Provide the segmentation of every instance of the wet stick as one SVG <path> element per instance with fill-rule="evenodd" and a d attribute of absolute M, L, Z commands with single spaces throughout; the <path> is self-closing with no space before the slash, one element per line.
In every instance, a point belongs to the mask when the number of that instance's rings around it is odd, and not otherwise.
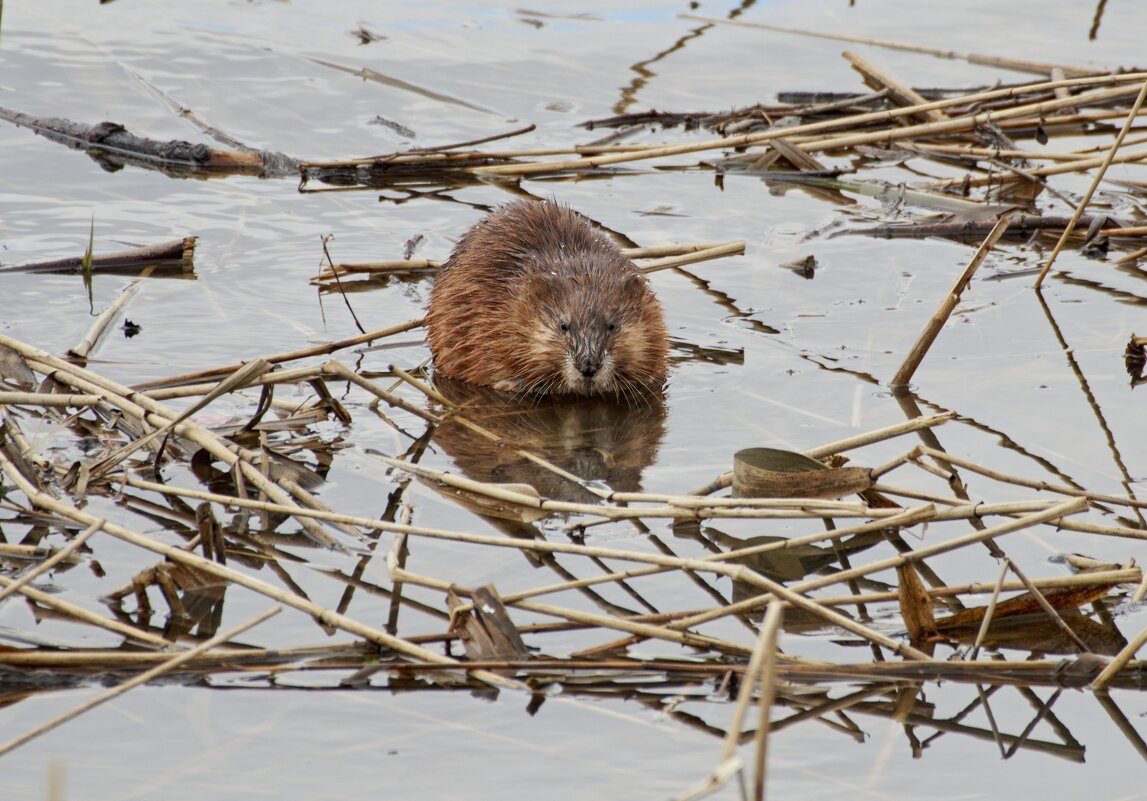
<path fill-rule="evenodd" d="M 924 330 L 890 383 L 893 388 L 907 386 L 919 365 L 958 303 L 961 295 L 982 262 L 1007 229 L 1011 218 L 1007 214 L 1000 218 L 979 247 L 961 276 L 956 281 L 949 293 L 927 324 Z"/>
<path fill-rule="evenodd" d="M 191 236 L 182 239 L 101 255 L 93 255 L 90 260 L 90 269 L 94 272 L 109 270 L 124 271 L 138 268 L 141 272 L 149 266 L 153 270 L 160 268 L 167 272 L 176 267 L 183 273 L 192 273 L 194 268 L 194 254 L 197 237 Z M 64 272 L 78 273 L 83 269 L 82 258 L 74 257 L 66 259 L 0 268 L 0 272 L 41 272 L 45 273 Z"/>
<path fill-rule="evenodd" d="M 1036 280 L 1033 288 L 1039 289 L 1048 272 L 1065 245 L 1067 240 L 1103 178 L 1108 168 L 1115 158 L 1119 148 L 1135 121 L 1139 111 L 1147 97 L 1147 81 L 1144 82 L 1131 109 L 1127 114 L 1124 124 L 1098 170 L 1090 186 L 1077 207 L 1071 221 L 1064 231 Z"/>

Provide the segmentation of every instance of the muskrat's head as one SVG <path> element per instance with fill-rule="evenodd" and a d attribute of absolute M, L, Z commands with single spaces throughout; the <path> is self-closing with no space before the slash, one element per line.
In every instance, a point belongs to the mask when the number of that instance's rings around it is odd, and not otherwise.
<path fill-rule="evenodd" d="M 615 394 L 636 402 L 661 387 L 665 377 L 665 331 L 660 307 L 644 276 L 618 253 L 619 264 L 602 269 L 603 264 L 592 261 L 602 254 L 593 254 L 586 265 L 563 264 L 563 269 L 540 270 L 522 301 L 527 304 L 533 321 L 527 360 L 535 369 L 530 372 L 538 390 L 546 393 L 589 395 Z"/>

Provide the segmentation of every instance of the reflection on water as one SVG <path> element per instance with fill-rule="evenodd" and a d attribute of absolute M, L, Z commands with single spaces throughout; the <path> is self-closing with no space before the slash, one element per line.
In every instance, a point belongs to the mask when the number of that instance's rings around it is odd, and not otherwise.
<path fill-rule="evenodd" d="M 665 405 L 659 397 L 637 406 L 610 399 L 548 397 L 521 401 L 479 386 L 436 376 L 435 387 L 457 408 L 435 430 L 433 440 L 469 478 L 479 481 L 530 484 L 544 497 L 575 502 L 595 502 L 599 497 L 573 481 L 543 467 L 523 452 L 533 453 L 583 481 L 616 491 L 629 492 L 641 490 L 641 474 L 655 459 L 665 431 Z"/>

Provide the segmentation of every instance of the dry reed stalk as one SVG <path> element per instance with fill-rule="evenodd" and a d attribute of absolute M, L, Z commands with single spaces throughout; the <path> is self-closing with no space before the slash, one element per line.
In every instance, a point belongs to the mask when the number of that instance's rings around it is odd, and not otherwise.
<path fill-rule="evenodd" d="M 648 567 L 610 573 L 535 588 L 505 595 L 502 600 L 509 602 L 612 582 L 652 575 L 675 569 L 666 567 Z M 1144 579 L 1146 574 L 1137 567 L 1126 568 L 1085 574 L 1035 579 L 1031 580 L 1031 584 L 1041 589 L 1055 589 L 1092 586 L 1102 584 L 1119 584 L 1136 583 Z M 938 599 L 994 592 L 997 587 L 1002 591 L 1026 590 L 1026 584 L 1016 581 L 990 584 L 976 583 L 929 588 L 924 590 L 931 598 Z M 832 607 L 897 601 L 898 591 L 863 593 L 817 598 L 815 602 L 826 607 Z M 703 557 L 703 561 L 726 561 L 729 557 L 724 553 Z M 872 530 L 886 524 L 868 524 L 852 528 L 851 534 L 860 529 Z M 678 618 L 696 613 L 678 612 L 670 616 Z M 739 553 L 754 549 L 742 549 Z"/>
<path fill-rule="evenodd" d="M 1041 590 L 1091 586 L 1105 584 L 1127 584 L 1139 582 L 1146 575 L 1137 566 L 1092 573 L 1034 579 L 1030 582 Z M 995 592 L 996 586 L 1002 591 L 1026 590 L 1026 584 L 1017 580 L 1000 583 L 976 583 L 929 588 L 924 590 L 931 598 L 938 599 Z M 896 591 L 871 592 L 816 598 L 817 602 L 825 606 L 846 606 L 897 601 L 899 595 Z"/>
<path fill-rule="evenodd" d="M 1107 153 L 1111 148 L 1111 144 L 1100 144 L 1093 146 L 1064 152 L 1013 150 L 1001 150 L 997 151 L 991 148 L 977 148 L 968 146 L 969 151 L 983 150 L 985 155 L 992 155 L 1008 158 L 1022 158 L 1034 161 L 1046 160 L 1061 161 L 1084 160 Z M 963 145 L 955 145 L 928 144 L 923 149 L 934 149 L 938 152 L 944 152 L 949 148 L 957 154 Z M 1123 140 L 1122 147 L 1147 143 L 1147 135 Z M 1123 112 L 1117 115 L 1122 116 Z"/>
<path fill-rule="evenodd" d="M 359 662 L 376 658 L 377 652 L 360 642 L 288 648 L 216 648 L 185 663 L 187 670 L 230 670 L 236 667 L 297 669 L 303 666 L 315 667 L 316 662 L 322 660 L 321 667 L 345 669 L 345 663 L 353 659 Z M 74 674 L 97 672 L 122 672 L 146 669 L 171 659 L 171 651 L 134 652 L 108 649 L 74 650 L 25 650 L 0 652 L 0 664 L 23 669 L 56 669 Z"/>
<path fill-rule="evenodd" d="M 497 151 L 480 151 L 472 150 L 456 153 L 407 151 L 376 156 L 318 162 L 307 162 L 299 165 L 304 168 L 333 169 L 366 166 L 409 164 L 434 166 L 456 162 L 465 162 L 482 159 L 509 160 L 541 156 L 572 155 L 601 152 L 621 152 L 642 147 L 641 145 L 602 145 L 578 145 L 550 148 L 527 148 Z"/>
<path fill-rule="evenodd" d="M 350 338 L 275 355 L 261 357 L 271 364 L 279 364 L 320 355 L 328 355 L 336 351 L 370 342 L 420 327 L 425 322 L 422 317 Z M 135 385 L 132 390 L 143 391 L 202 381 L 230 374 L 242 368 L 245 362 L 241 362 L 236 364 L 208 369 Z"/>
<path fill-rule="evenodd" d="M 771 613 L 768 625 L 762 625 L 748 663 L 744 670 L 732 718 L 727 726 L 721 754 L 710 775 L 680 795 L 675 797 L 675 801 L 691 801 L 702 797 L 723 786 L 729 778 L 742 770 L 742 763 L 737 753 L 746 714 L 756 686 L 766 676 L 765 668 L 768 664 L 770 680 L 775 670 L 776 643 L 780 620 L 780 603 L 770 604 L 766 617 Z"/>
<path fill-rule="evenodd" d="M 735 241 L 705 242 L 699 243 L 665 243 L 658 245 L 628 248 L 621 248 L 621 252 L 630 259 L 654 259 L 672 256 L 680 256 L 711 251 L 715 249 L 740 245 L 743 251 L 744 241 L 737 240 Z"/>
<path fill-rule="evenodd" d="M 972 543 L 988 540 L 1043 523 L 1057 521 L 1057 525 L 1062 525 L 1062 517 L 1082 511 L 1088 507 L 1085 499 L 1073 499 L 1060 502 L 1042 511 L 1033 513 L 945 542 L 923 547 L 911 552 L 864 565 L 843 570 L 833 574 L 797 583 L 788 588 L 791 592 L 803 593 L 881 571 L 895 568 L 910 561 L 921 561 L 929 557 L 960 548 Z M 670 628 L 688 628 L 726 615 L 750 613 L 774 599 L 770 592 L 731 604 L 721 609 L 712 610 L 671 623 Z"/>
<path fill-rule="evenodd" d="M 452 402 L 440 393 L 432 386 L 417 378 L 416 376 L 392 363 L 387 365 L 387 370 L 409 385 L 416 389 L 429 399 L 452 409 L 456 408 Z"/>
<path fill-rule="evenodd" d="M 1109 237 L 1138 237 L 1147 236 L 1147 226 L 1133 226 L 1120 228 L 1102 229 L 1102 235 Z"/>
<path fill-rule="evenodd" d="M 0 592 L 0 601 L 17 592 L 32 582 L 36 578 L 51 570 L 54 566 L 69 558 L 73 552 L 86 542 L 89 538 L 101 529 L 106 521 L 101 519 L 91 524 L 65 546 L 36 566 L 5 586 Z"/>
<path fill-rule="evenodd" d="M 457 661 L 420 647 L 321 606 L 293 593 L 286 592 L 237 570 L 209 560 L 187 551 L 160 543 L 117 524 L 105 523 L 103 530 L 116 538 L 165 557 L 170 561 L 189 566 L 241 586 L 310 615 L 319 623 L 341 629 L 377 645 L 425 661 L 437 661 L 446 664 L 458 664 L 461 671 L 466 669 Z M 93 515 L 56 499 L 28 482 L 0 450 L 0 466 L 33 505 L 86 525 L 91 524 L 97 520 Z M 524 689 L 524 685 L 476 670 L 471 673 L 476 679 L 498 686 Z"/>
<path fill-rule="evenodd" d="M 1141 528 L 1133 528 L 1126 526 L 1111 526 L 1065 520 L 1058 525 L 1066 531 L 1071 531 L 1132 539 L 1140 541 L 1147 540 L 1147 532 Z"/>
<path fill-rule="evenodd" d="M 1057 175 L 1087 171 L 1102 166 L 1107 159 L 1105 155 L 1090 158 L 1035 168 L 1026 171 L 1031 178 L 1044 178 Z M 1000 184 L 1000 177 L 998 175 L 973 178 L 953 178 L 929 182 L 927 186 L 937 188 L 994 186 Z M 1147 149 L 1121 153 L 1112 158 L 1110 163 L 1129 163 L 1147 160 Z"/>
<path fill-rule="evenodd" d="M 743 254 L 745 249 L 745 241 L 736 241 L 681 255 L 667 257 L 655 260 L 639 265 L 639 269 L 646 274 L 666 269 L 680 267 L 691 264 L 719 258 L 726 256 Z"/>
<path fill-rule="evenodd" d="M 758 693 L 759 717 L 757 730 L 754 740 L 755 751 L 754 772 L 754 797 L 756 801 L 763 801 L 765 789 L 767 746 L 770 729 L 770 711 L 775 696 L 776 682 L 776 667 L 778 648 L 777 642 L 783 616 L 783 606 L 776 604 L 767 609 L 761 628 L 761 636 L 766 639 L 765 654 L 760 667 L 760 673 L 757 683 L 759 689 Z"/>
<path fill-rule="evenodd" d="M 984 158 L 1002 158 L 1024 159 L 1032 161 L 1053 161 L 1072 162 L 1086 160 L 1091 157 L 1080 152 L 1063 152 L 1033 151 L 966 145 L 958 145 L 927 143 L 916 143 L 911 146 L 913 150 L 929 154 L 935 154 Z"/>
<path fill-rule="evenodd" d="M 583 579 L 568 581 L 503 595 L 503 601 L 509 603 L 550 594 L 602 584 L 658 574 L 681 568 L 665 566 L 636 568 L 599 575 Z M 801 539 L 808 541 L 818 541 L 830 538 L 834 539 L 871 532 L 895 525 L 907 525 L 928 519 L 927 508 L 905 510 L 902 516 L 831 531 Z M 700 561 L 709 562 L 725 562 L 746 557 L 765 551 L 795 547 L 799 544 L 795 540 L 743 548 L 702 557 Z M 459 609 L 466 610 L 466 606 Z"/>
<path fill-rule="evenodd" d="M 999 596 L 1004 586 L 1004 580 L 1009 567 L 1006 561 L 1001 567 L 999 575 L 988 604 L 984 613 L 983 618 L 972 648 L 967 658 L 970 661 L 975 661 L 986 637 L 997 606 Z"/>
<path fill-rule="evenodd" d="M 135 452 L 162 436 L 169 436 L 178 424 L 188 419 L 218 398 L 264 375 L 272 368 L 264 359 L 256 358 L 217 384 L 200 399 L 174 417 L 170 421 L 147 434 L 122 446 L 90 467 L 91 475 L 96 476 L 104 475 Z"/>
<path fill-rule="evenodd" d="M 1138 603 L 1142 601 L 1145 596 L 1147 596 L 1147 571 L 1145 571 L 1141 580 L 1140 580 L 1136 589 L 1132 594 L 1130 600 L 1134 603 Z"/>
<path fill-rule="evenodd" d="M 860 507 L 851 512 L 845 509 L 835 511 L 821 506 L 815 499 L 793 498 L 793 509 L 788 511 L 752 508 L 730 508 L 720 505 L 679 508 L 671 506 L 658 508 L 592 507 L 583 513 L 597 516 L 586 520 L 580 520 L 569 528 L 587 528 L 611 521 L 643 518 L 685 520 L 731 519 L 776 520 L 837 518 L 844 519 L 866 518 L 879 520 L 900 514 L 900 507 Z M 1005 516 L 1019 514 L 1048 508 L 1054 501 L 1027 501 L 990 504 L 953 500 L 951 506 L 937 510 L 931 518 L 938 522 L 956 520 L 974 520 L 983 516 Z M 875 484 L 872 489 L 881 491 L 894 489 Z M 1147 537 L 1147 532 L 1137 532 L 1136 537 Z M 545 505 L 543 509 L 556 510 L 556 506 Z M 936 499 L 924 498 L 926 502 L 932 503 Z M 544 504 L 556 504 L 560 502 L 543 501 Z"/>
<path fill-rule="evenodd" d="M 1033 285 L 1036 289 L 1040 288 L 1045 277 L 1065 245 L 1067 240 L 1110 165 L 1115 160 L 1118 150 L 1135 120 L 1147 97 L 1147 81 L 1144 82 L 1131 109 L 1127 113 L 1125 122 L 1100 166 L 1071 219 Z"/>
<path fill-rule="evenodd" d="M 1009 89 L 981 93 L 957 99 L 934 101 L 920 106 L 906 107 L 750 134 L 745 134 L 697 143 L 651 147 L 644 151 L 593 157 L 561 162 L 536 162 L 475 168 L 472 172 L 479 174 L 517 175 L 587 169 L 612 164 L 720 149 L 733 149 L 762 144 L 779 137 L 791 138 L 795 136 L 880 122 L 893 122 L 901 117 L 960 104 L 1013 96 L 1024 93 Z M 855 134 L 824 138 L 798 145 L 804 151 L 843 149 L 861 144 L 890 143 L 900 139 L 970 131 L 977 125 L 1028 116 L 1036 118 L 1064 108 L 1104 102 L 1132 95 L 1134 90 L 1119 87 L 1073 97 L 1069 100 L 1050 100 L 992 112 L 956 117 L 944 122 L 915 125 L 864 134 Z M 1117 84 L 1147 78 L 1147 73 L 1133 73 L 1134 77 L 1110 75 L 1103 82 Z M 1097 84 L 1094 79 L 1082 79 L 1083 83 Z M 1046 90 L 1051 83 L 1037 85 Z"/>
<path fill-rule="evenodd" d="M 275 606 L 246 622 L 215 636 L 195 647 L 170 658 L 163 663 L 107 691 L 96 696 L 34 729 L 10 740 L 0 745 L 0 757 L 15 749 L 73 719 L 99 705 L 115 698 L 134 688 L 176 668 L 218 645 L 228 641 L 281 612 L 283 607 Z"/>
<path fill-rule="evenodd" d="M 6 543 L 0 543 L 0 558 L 30 561 L 38 561 L 51 557 L 57 550 L 41 545 L 30 545 Z M 71 556 L 66 560 L 71 564 L 78 564 L 83 560 L 79 557 Z M 5 504 L 3 508 L 10 509 L 15 508 Z"/>
<path fill-rule="evenodd" d="M 845 50 L 842 55 L 861 76 L 866 84 L 873 89 L 888 89 L 887 96 L 901 106 L 909 107 L 925 105 L 928 101 L 910 86 L 901 82 L 889 73 L 858 55 Z M 946 113 L 938 109 L 930 109 L 915 115 L 922 121 L 940 122 L 950 118 Z"/>
<path fill-rule="evenodd" d="M 98 316 L 82 339 L 81 342 L 69 349 L 68 354 L 79 359 L 85 359 L 89 354 L 108 327 L 126 304 L 138 292 L 138 285 L 146 275 L 136 279 L 121 291 L 115 300 Z M 151 273 L 151 268 L 147 268 L 147 274 Z"/>
<path fill-rule="evenodd" d="M 251 378 L 248 383 L 233 387 L 233 391 L 285 384 L 296 384 L 322 378 L 321 365 L 287 369 L 277 369 L 269 373 Z M 199 396 L 206 394 L 219 386 L 218 380 L 195 384 L 186 384 L 147 391 L 142 393 L 153 400 L 160 401 Z"/>
<path fill-rule="evenodd" d="M 1083 687 L 1094 671 L 1073 674 L 1062 659 L 1030 661 L 984 661 L 890 662 L 838 665 L 795 661 L 778 664 L 778 673 L 784 680 L 804 682 L 868 682 L 887 683 L 937 681 L 1025 686 L 1043 685 Z M 1128 686 L 1135 686 L 1135 677 L 1129 676 Z"/>
<path fill-rule="evenodd" d="M 616 630 L 645 637 L 676 643 L 684 646 L 709 650 L 716 652 L 746 656 L 751 653 L 750 649 L 735 643 L 705 635 L 637 622 L 623 618 L 589 613 L 532 601 L 517 601 L 512 604 L 514 607 L 539 614 L 560 618 L 598 628 Z"/>
<path fill-rule="evenodd" d="M 191 421 L 177 422 L 175 413 L 140 393 L 131 390 L 96 374 L 13 339 L 0 335 L 0 344 L 4 344 L 21 354 L 33 368 L 82 390 L 98 392 L 108 403 L 141 422 L 156 428 L 170 427 L 173 432 L 197 444 L 213 456 L 239 471 L 247 481 L 276 502 L 289 506 L 295 506 L 292 497 L 255 466 L 258 456 L 223 439 L 207 429 Z M 301 516 L 298 521 L 310 536 L 331 548 L 342 549 L 341 545 L 311 519 Z"/>
<path fill-rule="evenodd" d="M 1089 685 L 1092 690 L 1103 690 L 1130 661 L 1134 658 L 1137 653 L 1147 642 L 1147 627 L 1143 628 L 1109 663 L 1099 675 Z"/>
<path fill-rule="evenodd" d="M 874 644 L 879 645 L 907 659 L 929 661 L 932 657 L 908 644 L 897 641 L 881 633 L 804 596 L 801 592 L 786 587 L 747 568 L 743 568 L 732 577 L 736 580 L 744 581 L 764 590 L 774 599 L 782 600 L 822 619 L 828 624 L 847 630 Z M 675 621 L 669 628 L 677 628 L 684 621 Z"/>
<path fill-rule="evenodd" d="M 728 497 L 708 498 L 685 495 L 674 495 L 662 493 L 616 492 L 611 494 L 609 500 L 620 504 L 643 503 L 659 503 L 691 509 L 725 508 L 804 509 L 810 506 L 817 509 L 826 511 L 835 510 L 843 514 L 866 512 L 867 508 L 863 504 L 829 499 L 818 499 L 749 497 Z M 596 510 L 601 507 L 592 507 Z"/>
<path fill-rule="evenodd" d="M 994 124 L 1004 126 L 1008 121 L 1031 118 L 1036 121 L 1061 109 L 1105 102 L 1134 94 L 1134 88 L 1119 87 L 1095 92 L 1088 95 L 1078 95 L 1066 100 L 1050 100 L 1016 106 L 1011 108 L 970 114 L 937 122 L 922 123 L 870 132 L 841 134 L 803 142 L 798 147 L 807 152 L 814 152 L 850 149 L 860 145 L 891 144 L 900 140 L 968 132 L 982 125 Z"/>
<path fill-rule="evenodd" d="M 182 239 L 101 255 L 93 255 L 90 266 L 94 272 L 128 268 L 138 269 L 143 265 L 149 265 L 138 271 L 144 276 L 150 275 L 161 262 L 166 267 L 174 268 L 177 260 L 180 273 L 192 273 L 194 268 L 194 251 L 198 237 L 190 236 Z M 80 273 L 84 270 L 82 257 L 71 257 L 52 261 L 0 268 L 0 272 L 61 272 Z M 5 110 L 0 109 L 0 117 L 10 119 Z"/>
<path fill-rule="evenodd" d="M 620 631 L 646 638 L 662 640 L 689 647 L 703 649 L 721 653 L 747 655 L 751 650 L 732 642 L 690 632 L 684 632 L 623 617 L 608 616 L 541 603 L 523 600 L 513 601 L 502 599 L 507 604 L 523 610 L 561 619 L 584 626 Z M 415 585 L 444 592 L 457 589 L 454 584 L 427 576 L 416 574 L 398 566 L 396 560 L 387 559 L 392 581 Z M 452 618 L 469 612 L 474 608 L 474 603 L 460 603 L 451 610 Z"/>
<path fill-rule="evenodd" d="M 714 258 L 731 253 L 743 252 L 744 242 L 712 242 L 710 243 L 670 243 L 646 247 L 622 248 L 622 253 L 631 259 L 658 258 L 677 256 L 683 257 L 692 254 L 706 254 L 702 260 Z M 316 281 L 329 281 L 338 276 L 349 274 L 385 274 L 407 272 L 414 270 L 427 270 L 432 271 L 440 269 L 446 262 L 439 260 L 419 259 L 417 260 L 395 260 L 367 263 L 334 264 L 324 268 L 322 272 L 310 279 Z M 713 254 L 716 249 L 729 248 L 739 244 L 741 249 Z M 643 265 L 643 269 L 649 272 L 648 265 Z M 691 263 L 685 260 L 683 264 Z"/>
<path fill-rule="evenodd" d="M 1090 653 L 1090 649 L 1068 624 L 1064 621 L 1062 617 L 1042 593 L 1027 577 L 1010 558 L 1005 557 L 1004 562 L 1014 575 L 1023 582 L 1027 591 L 1070 641 L 1083 653 Z"/>
<path fill-rule="evenodd" d="M 925 355 L 959 302 L 961 294 L 970 282 L 974 274 L 994 246 L 1006 231 L 1010 223 L 1010 217 L 1006 214 L 1000 217 L 991 231 L 979 246 L 963 272 L 958 278 L 936 311 L 929 320 L 917 341 L 907 354 L 904 361 L 889 384 L 893 387 L 903 387 L 908 384 Z"/>
<path fill-rule="evenodd" d="M 332 523 L 339 523 L 384 532 L 408 533 L 432 538 L 449 539 L 481 545 L 488 544 L 526 549 L 544 549 L 568 547 L 543 541 L 511 541 L 478 535 L 412 526 L 404 526 L 375 519 L 323 510 L 318 510 L 196 490 L 178 488 L 142 480 L 129 476 L 113 478 L 124 485 L 168 495 L 218 503 L 226 507 L 246 508 L 271 513 L 308 517 Z M 961 520 L 1000 515 L 1005 516 L 1052 509 L 1055 501 L 1036 501 L 994 504 L 961 502 L 962 506 L 939 510 L 932 514 L 932 520 Z M 875 518 L 883 526 L 891 525 L 907 511 L 899 508 L 867 508 L 855 516 Z M 640 560 L 642 556 L 636 552 L 622 551 L 601 551 L 586 547 L 584 555 L 614 557 L 619 553 Z M 801 513 L 780 518 L 818 518 L 822 516 Z M 597 513 L 606 507 L 586 505 L 592 513 Z M 583 553 L 582 546 L 569 546 L 571 553 Z M 845 516 L 838 512 L 830 513 L 823 516 Z M 830 533 L 816 536 L 829 537 Z"/>
<path fill-rule="evenodd" d="M 938 426 L 955 419 L 956 415 L 953 411 L 924 417 L 920 417 L 874 430 L 863 434 L 843 439 L 803 451 L 803 455 L 818 459 L 889 439 L 900 435 Z"/>
<path fill-rule="evenodd" d="M 381 275 L 425 270 L 430 271 L 437 271 L 446 263 L 440 260 L 418 259 L 392 260 L 377 262 L 355 263 L 338 263 L 325 266 L 319 274 L 311 276 L 310 281 L 324 282 L 333 280 L 339 277 L 362 274 L 369 275 Z"/>
<path fill-rule="evenodd" d="M 142 629 L 102 617 L 56 596 L 25 585 L 17 591 L 30 600 L 87 624 L 101 628 L 130 640 L 158 647 L 168 647 L 173 644 L 166 639 Z M 0 575 L 0 587 L 8 587 L 16 582 Z M 0 459 L 5 458 L 0 453 Z"/>
<path fill-rule="evenodd" d="M 792 499 L 786 504 L 764 508 L 689 507 L 683 508 L 671 506 L 636 508 L 556 501 L 504 488 L 497 484 L 475 481 L 462 476 L 379 454 L 371 454 L 377 459 L 411 474 L 449 486 L 527 508 L 556 512 L 595 515 L 612 520 L 635 519 L 647 517 L 661 517 L 693 519 L 700 516 L 765 518 L 782 517 L 866 516 L 870 510 L 863 504 L 851 504 L 813 499 Z M 582 480 L 563 471 L 565 476 L 582 485 Z M 603 496 L 608 497 L 609 492 L 603 492 Z"/>
<path fill-rule="evenodd" d="M 22 405 L 46 408 L 77 408 L 97 405 L 103 401 L 102 395 L 94 394 L 67 394 L 24 392 L 0 392 L 0 405 Z"/>
<path fill-rule="evenodd" d="M 323 364 L 322 369 L 324 376 L 334 377 L 350 382 L 393 407 L 401 409 L 427 422 L 436 423 L 441 421 L 440 417 L 411 404 L 402 398 L 376 385 L 336 360 L 331 360 Z"/>
<path fill-rule="evenodd" d="M 962 467 L 991 479 L 1036 490 L 1046 491 L 1073 497 L 1082 497 L 1094 502 L 1127 506 L 1134 508 L 1147 508 L 1147 501 L 1080 490 L 1069 486 L 1053 484 L 1042 481 L 1035 481 L 993 470 L 966 459 L 919 444 L 914 450 L 919 455 L 926 455 Z"/>
<path fill-rule="evenodd" d="M 979 54 L 932 48 L 889 40 L 819 32 L 778 26 L 736 19 L 726 19 L 690 14 L 678 14 L 679 18 L 714 24 L 760 29 L 776 32 L 854 43 L 895 50 L 935 56 L 940 58 L 965 61 L 971 64 L 989 66 L 1042 75 L 1046 75 L 1055 70 L 1060 70 L 1066 74 L 1086 76 L 1101 75 L 1106 72 L 1093 68 L 1075 67 Z"/>

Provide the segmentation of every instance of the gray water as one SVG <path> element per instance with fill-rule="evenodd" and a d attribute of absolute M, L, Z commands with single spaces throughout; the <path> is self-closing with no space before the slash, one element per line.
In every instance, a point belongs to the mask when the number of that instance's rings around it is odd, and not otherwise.
<path fill-rule="evenodd" d="M 770 101 L 781 91 L 855 91 L 862 85 L 839 52 L 849 48 L 921 87 L 968 87 L 1026 79 L 1015 73 L 917 54 L 682 20 L 681 12 L 727 17 L 734 5 L 643 2 L 481 6 L 468 3 L 93 2 L 6 3 L 0 27 L 0 105 L 34 115 L 117 122 L 152 138 L 203 140 L 178 107 L 246 144 L 306 159 L 350 158 L 469 140 L 536 124 L 506 147 L 559 147 L 597 137 L 573 126 L 583 120 L 648 109 L 701 112 Z M 467 694 L 340 690 L 331 675 L 234 676 L 199 687 L 138 688 L 4 759 L 0 796 L 45 798 L 52 769 L 61 772 L 67 799 L 334 798 L 666 798 L 701 778 L 716 762 L 721 740 L 660 708 L 618 699 L 556 695 L 531 715 L 522 696 L 486 701 Z M 690 267 L 708 288 L 669 270 L 652 278 L 673 336 L 694 345 L 743 352 L 741 363 L 682 362 L 672 375 L 664 435 L 641 484 L 653 491 L 684 492 L 729 469 L 731 452 L 752 444 L 801 450 L 905 419 L 885 385 L 972 251 L 955 241 L 812 237 L 826 226 L 874 221 L 886 215 L 872 200 L 837 207 L 798 189 L 780 193 L 753 179 L 729 177 L 719 186 L 708 171 L 657 171 L 643 163 L 606 180 L 523 181 L 526 192 L 555 197 L 641 245 L 744 239 L 746 254 Z M 514 197 L 495 182 L 421 195 L 395 189 L 300 193 L 295 180 L 183 180 L 132 167 L 110 172 L 85 155 L 0 122 L 0 263 L 7 266 L 82 254 L 92 233 L 95 253 L 197 235 L 194 280 L 146 280 L 125 313 L 143 332 L 102 342 L 91 367 L 123 383 L 140 382 L 355 335 L 343 301 L 315 290 L 325 234 L 336 262 L 400 259 L 404 242 L 423 235 L 417 256 L 440 259 L 485 210 Z M 1147 417 L 1122 368 L 1122 350 L 1132 332 L 1147 333 L 1144 273 L 1065 251 L 1039 305 L 1027 278 L 983 280 L 1040 263 L 1032 248 L 1013 244 L 990 259 L 913 381 L 925 411 L 956 410 L 964 419 L 939 433 L 951 452 L 1009 472 L 1122 496 L 1147 490 Z M 867 736 L 861 744 L 817 724 L 794 727 L 771 742 L 769 788 L 773 798 L 1143 798 L 1143 759 L 1090 694 L 1069 692 L 1055 706 L 1056 717 L 1086 747 L 1086 764 L 1025 751 L 1005 762 L 992 741 L 947 735 L 913 760 L 901 725 L 887 718 L 859 718 Z M 1033 60 L 1104 68 L 1146 66 L 1147 6 L 1110 3 L 1092 40 L 1093 6 L 1069 2 L 849 3 L 814 1 L 748 3 L 739 19 Z M 0 331 L 57 354 L 76 342 L 90 325 L 89 302 L 80 276 L 15 274 L 0 275 Z M 365 449 L 394 453 L 406 445 L 360 405 L 320 497 L 332 507 L 355 514 L 379 515 L 394 484 Z M 431 543 L 417 546 L 418 570 L 475 587 L 492 581 L 505 592 L 544 583 L 519 555 Z M 63 597 L 89 607 L 149 563 L 139 552 L 108 542 L 98 551 L 107 578 L 75 570 L 55 580 Z M 367 330 L 421 316 L 429 283 L 381 283 L 350 298 Z M 62 621 L 35 622 L 26 605 L 9 600 L 0 610 L 0 626 L 84 647 L 114 646 L 116 638 Z M 86 700 L 95 687 L 35 695 L 0 709 L 4 740 Z M 1040 529 L 1008 540 L 1011 557 L 1053 576 L 1049 556 L 1079 550 L 1079 535 Z M 426 490 L 414 490 L 419 524 L 489 533 L 489 524 Z M 362 370 L 417 366 L 428 354 L 418 331 L 393 348 L 338 357 Z M 997 564 L 979 551 L 938 560 L 951 583 L 994 580 Z M 1029 700 L 1007 687 L 993 698 L 993 711 L 1016 734 L 1034 714 Z M 316 628 L 296 615 L 268 623 L 278 645 L 315 645 Z M 937 717 L 950 717 L 977 698 L 972 686 L 929 686 Z M 1112 561 L 1145 560 L 1134 540 L 1088 538 L 1086 555 Z M 336 606 L 344 587 L 300 568 L 292 574 L 316 603 Z M 796 634 L 786 650 L 842 661 L 829 636 Z M 621 525 L 593 529 L 592 543 L 640 548 L 644 535 Z M 730 706 L 695 698 L 676 707 L 718 727 L 728 720 Z M 245 620 L 263 608 L 261 601 L 232 591 L 226 622 Z M 95 310 L 112 301 L 132 278 L 96 276 Z M 1147 697 L 1113 694 L 1142 737 Z M 777 265 L 811 253 L 822 266 L 810 282 Z M 380 625 L 386 604 L 360 594 L 352 614 Z M 864 453 L 877 464 L 911 447 L 894 441 Z M 1011 501 L 1015 491 L 981 481 L 978 498 Z M 546 641 L 553 653 L 574 651 L 584 643 L 574 633 Z M 1147 181 L 1143 166 L 1115 165 L 1112 180 Z M 1055 188 L 1079 196 L 1091 176 L 1063 176 Z M 1111 194 L 1099 199 L 1134 217 L 1143 207 Z M 922 177 L 889 165 L 877 177 L 912 182 Z M 1147 621 L 1133 609 L 1120 622 L 1130 637 Z M 439 631 L 441 620 L 409 620 L 409 633 Z M 386 585 L 386 565 L 377 559 L 365 578 Z M 364 45 L 352 32 L 361 26 L 386 38 Z M 688 608 L 706 599 L 665 598 L 667 608 Z M 365 67 L 393 80 L 366 80 L 352 73 Z M 426 463 L 448 469 L 450 455 L 437 451 Z M 1068 150 L 1085 142 L 1053 140 L 1049 147 Z M 1045 720 L 1032 737 L 1056 739 Z M 968 722 L 989 727 L 980 710 Z"/>

